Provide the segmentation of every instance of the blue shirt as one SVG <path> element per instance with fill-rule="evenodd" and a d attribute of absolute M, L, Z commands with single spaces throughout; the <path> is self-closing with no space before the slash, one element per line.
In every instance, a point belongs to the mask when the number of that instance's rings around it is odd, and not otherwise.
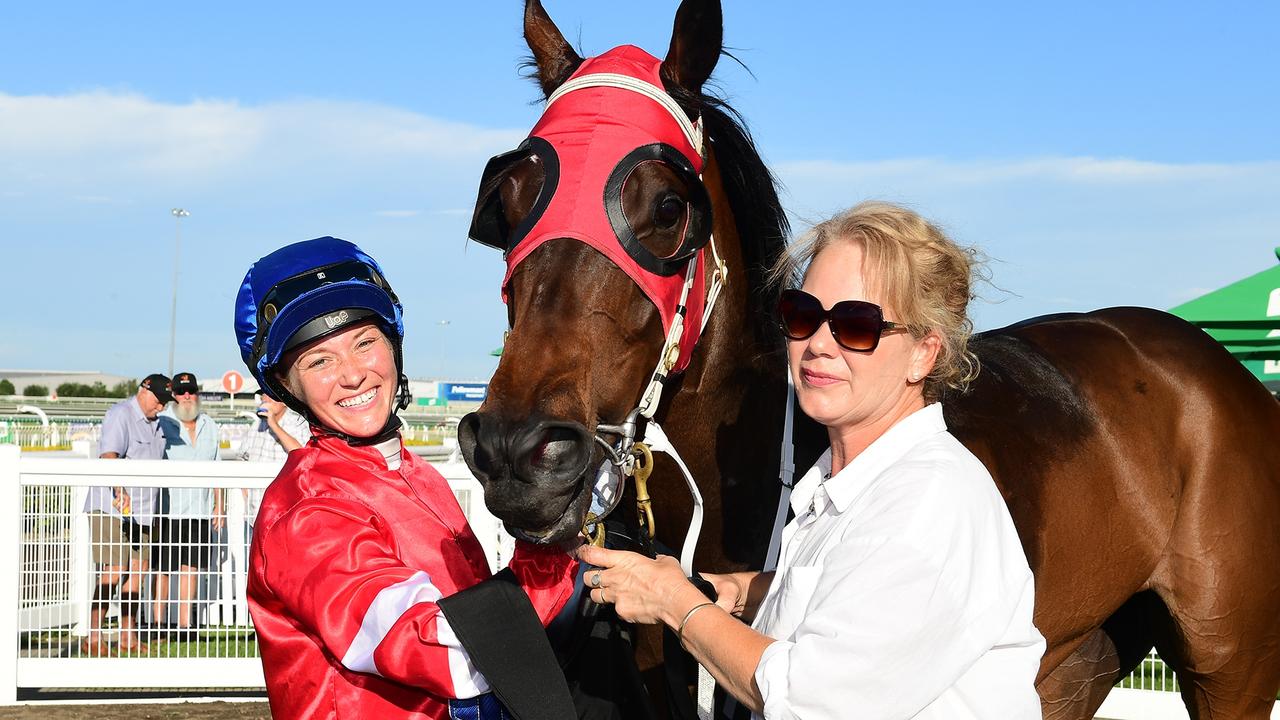
<path fill-rule="evenodd" d="M 112 452 L 125 459 L 163 459 L 165 451 L 165 439 L 157 421 L 146 419 L 135 395 L 112 406 L 104 416 L 99 445 L 99 453 Z M 131 502 L 131 516 L 141 524 L 149 526 L 155 512 L 158 488 L 127 487 Z M 84 510 L 101 512 L 121 516 L 120 512 L 112 506 L 113 495 L 111 487 L 92 487 L 87 495 Z"/>
<path fill-rule="evenodd" d="M 187 426 L 178 419 L 171 404 L 161 412 L 158 421 L 166 446 L 166 457 L 171 460 L 217 460 L 219 448 L 219 431 L 217 423 L 207 414 L 201 413 L 196 418 L 195 437 L 191 436 Z M 208 518 L 212 510 L 212 490 L 207 488 L 171 488 L 169 492 L 169 515 Z"/>

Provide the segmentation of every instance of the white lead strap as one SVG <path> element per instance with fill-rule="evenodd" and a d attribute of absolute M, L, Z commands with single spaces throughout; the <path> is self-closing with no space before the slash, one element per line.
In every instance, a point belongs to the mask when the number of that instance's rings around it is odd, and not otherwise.
<path fill-rule="evenodd" d="M 693 559 L 700 533 L 704 511 L 703 499 L 689 469 L 657 422 L 649 421 L 645 431 L 645 441 L 652 451 L 665 453 L 673 459 L 681 470 L 693 499 L 693 509 L 689 527 L 681 550 L 680 561 L 682 569 L 688 577 L 693 575 Z"/>
<path fill-rule="evenodd" d="M 795 394 L 792 378 L 788 367 L 787 374 L 787 393 L 780 463 L 780 497 L 770 537 L 770 541 L 763 570 L 766 572 L 776 570 L 779 557 L 782 531 L 787 516 L 794 479 L 794 412 Z"/>

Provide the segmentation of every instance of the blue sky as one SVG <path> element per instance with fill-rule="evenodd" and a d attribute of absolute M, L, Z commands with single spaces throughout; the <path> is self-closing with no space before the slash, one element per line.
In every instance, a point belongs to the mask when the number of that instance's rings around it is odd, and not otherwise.
<path fill-rule="evenodd" d="M 506 322 L 497 289 L 503 269 L 498 255 L 464 240 L 478 175 L 488 156 L 515 145 L 536 119 L 538 94 L 516 67 L 524 55 L 518 0 L 469 3 L 298 3 L 191 6 L 129 2 L 10 4 L 0 11 L 0 248 L 9 305 L 0 344 L 0 368 L 94 369 L 140 377 L 167 364 L 175 205 L 184 208 L 177 365 L 206 377 L 241 367 L 230 327 L 233 293 L 250 262 L 282 244 L 329 233 L 355 241 L 381 260 L 407 307 L 407 367 L 413 376 L 485 377 Z M 1280 231 L 1280 7 L 1273 3 L 1006 3 L 736 2 L 726 8 L 726 41 L 752 72 L 724 60 L 718 85 L 749 121 L 764 155 L 781 177 L 797 226 L 868 197 L 905 202 L 987 252 L 994 280 L 974 309 L 979 327 L 994 327 L 1038 314 L 1128 304 L 1166 308 L 1272 265 Z M 632 3 L 544 0 L 560 27 L 588 55 L 627 41 L 662 55 L 668 42 L 675 0 Z"/>

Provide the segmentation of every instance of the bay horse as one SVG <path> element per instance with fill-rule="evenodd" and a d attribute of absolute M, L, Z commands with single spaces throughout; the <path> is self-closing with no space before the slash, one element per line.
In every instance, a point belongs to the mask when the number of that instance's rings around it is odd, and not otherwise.
<path fill-rule="evenodd" d="M 1177 674 L 1184 702 L 1193 719 L 1266 718 L 1280 684 L 1280 404 L 1225 350 L 1201 331 L 1168 314 L 1138 307 L 1041 317 L 977 335 L 971 344 L 982 370 L 967 392 L 943 394 L 947 426 L 988 466 L 1013 516 L 1036 581 L 1035 623 L 1048 642 L 1036 682 L 1046 719 L 1091 718 L 1110 690 L 1155 647 Z M 553 143 L 533 136 L 518 152 L 494 159 L 483 180 L 472 235 L 506 252 L 509 336 L 483 406 L 460 422 L 459 441 L 465 459 L 485 490 L 486 504 L 516 535 L 547 543 L 570 541 L 584 524 L 596 468 L 608 456 L 596 428 L 621 425 L 638 405 L 674 319 L 641 270 L 576 224 L 602 197 L 577 184 L 591 169 L 575 166 L 577 150 L 619 125 L 635 121 L 637 110 L 599 101 L 588 118 Z M 789 229 L 771 176 L 734 111 L 702 90 L 723 51 L 719 0 L 684 0 L 677 12 L 671 44 L 654 80 L 705 136 L 704 163 L 691 177 L 688 152 L 642 158 L 626 168 L 624 182 L 604 186 L 614 229 L 630 257 L 688 260 L 700 292 L 722 266 L 725 286 L 704 329 L 682 372 L 670 377 L 655 416 L 688 464 L 705 500 L 706 520 L 694 560 L 698 569 L 718 573 L 762 566 L 778 494 L 779 448 L 786 394 L 785 359 L 764 271 L 783 252 Z M 537 0 L 526 0 L 524 29 L 541 89 L 549 99 L 585 66 Z M 650 482 L 659 541 L 678 548 L 693 505 L 674 465 L 660 458 Z M 815 459 L 826 436 L 800 417 L 800 471 Z M 522 252 L 522 244 L 548 207 L 569 223 Z M 573 201 L 582 213 L 556 211 L 554 203 Z M 723 266 L 703 258 L 714 246 Z"/>

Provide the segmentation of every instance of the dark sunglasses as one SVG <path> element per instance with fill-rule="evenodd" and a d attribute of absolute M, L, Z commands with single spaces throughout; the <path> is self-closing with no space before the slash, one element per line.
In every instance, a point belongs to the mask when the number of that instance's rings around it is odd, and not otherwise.
<path fill-rule="evenodd" d="M 825 321 L 829 324 L 833 337 L 842 348 L 853 351 L 874 351 L 884 332 L 906 330 L 905 325 L 884 320 L 881 306 L 866 301 L 850 300 L 838 302 L 829 310 L 825 309 L 817 298 L 801 290 L 789 289 L 782 293 L 778 307 L 781 320 L 780 326 L 785 336 L 792 340 L 804 340 L 813 336 Z"/>

